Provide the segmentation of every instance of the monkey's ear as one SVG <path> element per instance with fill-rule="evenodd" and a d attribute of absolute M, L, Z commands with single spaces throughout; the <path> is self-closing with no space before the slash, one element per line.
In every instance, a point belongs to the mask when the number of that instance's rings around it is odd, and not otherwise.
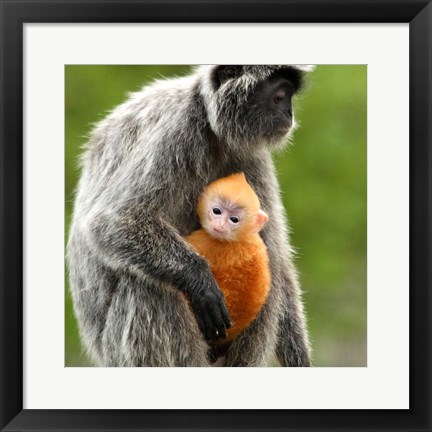
<path fill-rule="evenodd" d="M 261 230 L 268 221 L 269 220 L 269 216 L 262 210 L 259 210 L 255 221 L 255 232 L 257 233 L 261 231 Z"/>
<path fill-rule="evenodd" d="M 241 72 L 242 68 L 242 66 L 232 65 L 222 65 L 218 67 L 217 67 L 214 73 L 213 78 L 216 89 L 217 89 L 224 83 L 230 79 L 236 78 Z"/>

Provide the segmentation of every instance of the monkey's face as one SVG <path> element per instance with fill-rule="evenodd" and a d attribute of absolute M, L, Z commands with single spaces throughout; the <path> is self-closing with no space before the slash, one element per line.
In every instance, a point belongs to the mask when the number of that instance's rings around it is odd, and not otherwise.
<path fill-rule="evenodd" d="M 253 146 L 262 145 L 274 145 L 285 141 L 294 123 L 292 99 L 302 86 L 304 70 L 298 65 L 287 66 L 217 66 L 209 71 L 210 81 L 206 84 L 210 86 L 209 92 L 204 92 L 204 97 L 207 103 L 208 116 L 211 127 L 218 138 L 222 140 L 232 148 L 239 149 L 249 149 Z"/>
<path fill-rule="evenodd" d="M 202 223 L 204 228 L 210 236 L 220 240 L 233 241 L 237 240 L 237 231 L 245 224 L 246 214 L 244 209 L 230 202 L 215 198 L 208 203 L 207 213 L 205 218 L 203 218 Z"/>

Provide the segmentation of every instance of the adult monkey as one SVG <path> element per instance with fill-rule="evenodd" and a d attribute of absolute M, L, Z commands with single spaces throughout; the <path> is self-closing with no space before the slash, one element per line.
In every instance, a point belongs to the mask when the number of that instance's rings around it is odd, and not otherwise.
<path fill-rule="evenodd" d="M 68 248 L 71 287 L 75 311 L 84 345 L 96 363 L 103 366 L 210 366 L 211 358 L 207 341 L 223 335 L 229 323 L 225 302 L 206 261 L 192 250 L 182 238 L 199 227 L 195 209 L 199 195 L 205 186 L 216 179 L 238 172 L 244 172 L 270 219 L 261 233 L 270 257 L 272 283 L 267 302 L 252 325 L 237 339 L 224 347 L 225 366 L 265 366 L 270 356 L 275 353 L 283 366 L 310 366 L 309 347 L 299 287 L 292 261 L 284 212 L 270 151 L 285 143 L 293 124 L 292 97 L 300 88 L 308 65 L 280 65 L 275 66 L 203 66 L 187 77 L 159 81 L 134 94 L 95 127 L 83 157 L 83 169 L 77 192 Z"/>

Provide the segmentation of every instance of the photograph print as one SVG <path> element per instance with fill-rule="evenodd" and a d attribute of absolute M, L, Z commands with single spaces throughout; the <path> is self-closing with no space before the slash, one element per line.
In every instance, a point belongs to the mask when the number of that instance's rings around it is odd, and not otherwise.
<path fill-rule="evenodd" d="M 65 367 L 142 367 L 367 367 L 367 65 L 280 65 L 65 65 L 65 342 Z"/>

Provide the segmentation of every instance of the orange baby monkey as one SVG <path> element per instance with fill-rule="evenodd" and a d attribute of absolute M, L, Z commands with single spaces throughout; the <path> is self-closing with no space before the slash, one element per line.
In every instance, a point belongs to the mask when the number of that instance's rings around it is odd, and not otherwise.
<path fill-rule="evenodd" d="M 205 188 L 199 199 L 197 211 L 202 227 L 185 238 L 209 263 L 213 274 L 220 288 L 224 294 L 233 325 L 227 331 L 227 338 L 218 340 L 222 342 L 232 340 L 245 330 L 256 317 L 266 300 L 270 286 L 270 273 L 268 256 L 265 244 L 258 233 L 268 220 L 268 216 L 260 207 L 259 199 L 247 181 L 243 173 L 239 173 L 214 181 Z"/>

